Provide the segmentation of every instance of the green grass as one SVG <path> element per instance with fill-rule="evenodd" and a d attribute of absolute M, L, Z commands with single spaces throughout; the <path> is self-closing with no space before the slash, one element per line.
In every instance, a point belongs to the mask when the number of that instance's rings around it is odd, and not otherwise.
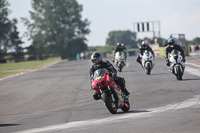
<path fill-rule="evenodd" d="M 46 60 L 31 61 L 27 61 L 15 63 L 16 62 L 8 63 L 4 63 L 0 64 L 0 78 L 6 77 L 12 75 L 19 73 L 28 71 L 44 67 L 45 66 L 58 61 L 62 61 L 61 60 L 58 56 L 57 58 L 50 58 Z"/>
<path fill-rule="evenodd" d="M 164 57 L 165 55 L 165 47 L 159 47 L 159 56 Z"/>

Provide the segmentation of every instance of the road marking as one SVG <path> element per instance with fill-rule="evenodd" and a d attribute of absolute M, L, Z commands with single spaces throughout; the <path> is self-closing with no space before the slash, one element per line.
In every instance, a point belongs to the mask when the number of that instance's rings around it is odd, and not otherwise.
<path fill-rule="evenodd" d="M 199 65 L 192 63 L 187 63 L 187 62 L 184 64 L 192 65 L 198 67 L 200 67 L 200 65 Z"/>
<path fill-rule="evenodd" d="M 139 113 L 128 113 L 119 115 L 115 115 L 107 118 L 99 119 L 95 119 L 80 121 L 71 122 L 63 124 L 55 125 L 44 127 L 31 129 L 17 132 L 13 132 L 16 133 L 37 133 L 54 131 L 59 130 L 63 130 L 72 128 L 76 127 L 80 127 L 93 126 L 103 124 L 120 122 L 121 120 L 125 119 L 142 118 L 152 116 L 153 114 L 166 112 L 166 111 L 170 110 L 174 110 L 186 108 L 191 107 L 195 107 L 200 105 L 200 96 L 198 95 L 197 95 L 192 98 L 188 100 L 184 101 L 180 103 L 171 104 L 164 106 L 156 108 L 151 109 L 147 109 L 147 111 Z"/>
<path fill-rule="evenodd" d="M 127 62 L 126 65 L 126 67 L 129 67 L 129 64 L 131 63 Z"/>
<path fill-rule="evenodd" d="M 191 74 L 194 75 L 200 76 L 200 70 L 199 69 L 195 69 L 188 67 L 186 67 L 185 70 L 186 71 Z"/>

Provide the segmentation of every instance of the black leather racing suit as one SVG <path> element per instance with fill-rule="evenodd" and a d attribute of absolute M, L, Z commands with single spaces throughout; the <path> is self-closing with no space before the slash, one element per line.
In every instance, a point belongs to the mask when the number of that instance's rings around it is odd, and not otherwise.
<path fill-rule="evenodd" d="M 144 51 L 147 50 L 149 51 L 155 56 L 153 51 L 149 45 L 143 46 L 141 45 L 139 48 L 139 54 L 137 58 L 136 59 L 137 62 L 141 64 L 141 59 L 142 57 L 140 56 L 143 56 Z"/>
<path fill-rule="evenodd" d="M 183 57 L 183 61 L 185 62 L 185 57 L 184 52 L 182 48 L 182 47 L 177 44 L 174 44 L 174 47 L 171 47 L 168 45 L 165 50 L 165 58 L 166 62 L 170 62 L 168 60 L 168 53 L 171 53 L 173 49 L 175 49 L 181 52 L 181 56 Z"/>
<path fill-rule="evenodd" d="M 113 57 L 114 57 L 113 60 L 114 62 L 115 58 L 115 53 L 118 52 L 124 52 L 125 56 L 125 61 L 127 57 L 127 52 L 126 54 L 127 50 L 125 46 L 116 46 Z"/>
<path fill-rule="evenodd" d="M 92 66 L 90 69 L 90 81 L 92 81 L 94 74 L 94 72 L 98 69 L 102 68 L 106 68 L 111 74 L 112 72 L 112 76 L 117 84 L 121 87 L 122 91 L 126 94 L 124 95 L 128 95 L 130 94 L 127 90 L 125 86 L 125 82 L 124 78 L 120 77 L 117 76 L 117 71 L 109 61 L 105 60 L 106 61 L 100 61 L 100 62 L 93 65 Z"/>

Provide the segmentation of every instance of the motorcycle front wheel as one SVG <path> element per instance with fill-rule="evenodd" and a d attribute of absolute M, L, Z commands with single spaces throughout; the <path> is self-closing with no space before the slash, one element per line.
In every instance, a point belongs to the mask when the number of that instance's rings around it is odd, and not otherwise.
<path fill-rule="evenodd" d="M 122 72 L 123 65 L 124 64 L 119 62 L 118 65 L 118 71 L 121 72 Z"/>
<path fill-rule="evenodd" d="M 181 66 L 177 66 L 176 68 L 177 72 L 176 76 L 177 78 L 177 80 L 182 80 L 182 73 L 180 67 Z"/>
<path fill-rule="evenodd" d="M 103 100 L 107 108 L 110 112 L 110 113 L 115 114 L 117 113 L 117 105 L 115 101 L 112 101 L 112 99 L 110 95 L 111 94 L 105 93 L 103 93 Z"/>
<path fill-rule="evenodd" d="M 119 66 L 118 71 L 121 72 L 122 72 L 122 66 Z"/>
<path fill-rule="evenodd" d="M 146 72 L 147 75 L 150 75 L 151 68 L 150 63 L 147 63 Z"/>

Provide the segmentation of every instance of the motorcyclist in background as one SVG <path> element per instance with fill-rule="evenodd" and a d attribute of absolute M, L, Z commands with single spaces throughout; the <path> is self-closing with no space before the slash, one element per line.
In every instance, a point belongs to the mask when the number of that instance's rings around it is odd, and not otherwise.
<path fill-rule="evenodd" d="M 155 58 L 155 55 L 153 51 L 150 46 L 149 46 L 147 41 L 143 41 L 139 48 L 139 54 L 137 58 L 136 59 L 137 62 L 142 65 L 142 64 L 141 60 L 144 52 L 146 50 L 150 51 L 153 55 Z"/>
<path fill-rule="evenodd" d="M 115 82 L 121 87 L 121 89 L 127 97 L 127 99 L 129 94 L 130 94 L 126 88 L 125 86 L 125 82 L 124 78 L 120 77 L 117 76 L 117 71 L 110 62 L 106 60 L 104 61 L 103 62 L 102 57 L 100 53 L 98 52 L 94 52 L 91 56 L 91 60 L 93 63 L 93 64 L 90 69 L 90 80 L 92 84 L 92 80 L 94 76 L 94 72 L 98 69 L 102 68 L 106 68 L 112 75 L 112 78 L 113 76 Z M 95 91 L 93 95 L 94 99 L 96 100 L 100 99 L 100 98 L 96 91 Z"/>
<path fill-rule="evenodd" d="M 124 52 L 125 57 L 125 61 L 127 57 L 127 50 L 123 43 L 117 43 L 117 45 L 114 52 L 113 59 L 113 63 L 115 60 L 115 53 L 118 52 Z"/>
<path fill-rule="evenodd" d="M 175 39 L 174 38 L 170 38 L 168 41 L 168 44 L 165 50 L 165 55 L 166 65 L 169 66 L 170 66 L 170 63 L 168 57 L 168 53 L 171 53 L 173 49 L 175 49 L 181 52 L 181 56 L 183 57 L 183 62 L 185 62 L 185 57 L 183 49 L 181 48 L 182 47 L 177 44 L 175 44 Z"/>

